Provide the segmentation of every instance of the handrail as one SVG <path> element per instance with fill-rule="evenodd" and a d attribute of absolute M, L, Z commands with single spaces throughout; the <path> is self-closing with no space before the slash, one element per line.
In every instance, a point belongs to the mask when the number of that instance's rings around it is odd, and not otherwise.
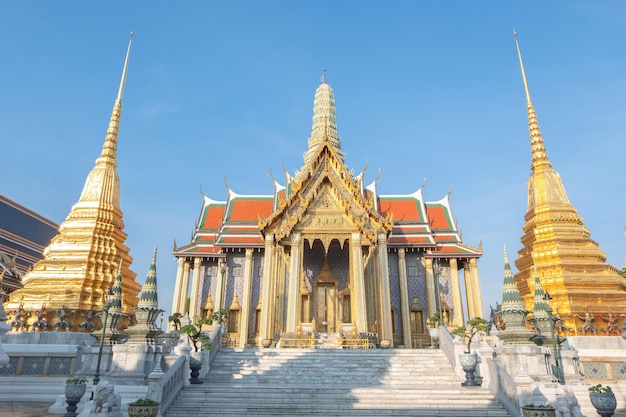
<path fill-rule="evenodd" d="M 170 365 L 168 370 L 164 374 L 159 363 L 154 371 L 148 376 L 148 398 L 161 403 L 159 412 L 162 417 L 165 414 L 183 388 L 188 377 L 189 363 L 188 356 L 182 355 L 177 357 L 175 361 Z"/>

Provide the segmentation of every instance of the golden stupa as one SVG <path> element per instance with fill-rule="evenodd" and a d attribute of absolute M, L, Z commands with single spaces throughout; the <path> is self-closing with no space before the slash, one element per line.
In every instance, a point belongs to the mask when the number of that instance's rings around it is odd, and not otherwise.
<path fill-rule="evenodd" d="M 523 247 L 519 252 L 515 265 L 519 271 L 514 277 L 525 304 L 525 309 L 533 311 L 535 266 L 543 288 L 552 298 L 551 307 L 564 321 L 573 334 L 579 334 L 587 312 L 600 317 L 607 315 L 609 311 L 620 314 L 625 313 L 626 281 L 618 273 L 616 268 L 606 263 L 606 255 L 590 237 L 590 233 L 583 220 L 569 200 L 559 175 L 553 168 L 547 154 L 529 91 L 518 41 L 515 37 L 526 96 L 532 160 L 531 173 L 528 183 L 528 206 L 521 240 Z M 605 323 L 600 319 L 595 322 L 596 333 L 600 334 Z"/>
<path fill-rule="evenodd" d="M 120 208 L 120 182 L 116 169 L 116 154 L 123 92 L 132 40 L 131 33 L 123 69 L 118 95 L 114 105 L 102 151 L 86 181 L 79 200 L 72 208 L 64 222 L 60 225 L 58 233 L 44 251 L 44 259 L 38 262 L 22 278 L 23 287 L 11 293 L 4 307 L 9 314 L 25 317 L 29 325 L 37 319 L 35 312 L 39 312 L 47 322 L 47 330 L 55 329 L 55 324 L 65 320 L 70 324 L 62 327 L 74 331 L 88 314 L 103 310 L 105 294 L 113 284 L 122 260 L 123 312 L 130 315 L 138 303 L 139 284 L 135 282 L 136 274 L 128 268 L 132 262 L 128 247 L 124 243 L 127 237 L 123 230 L 124 225 Z"/>

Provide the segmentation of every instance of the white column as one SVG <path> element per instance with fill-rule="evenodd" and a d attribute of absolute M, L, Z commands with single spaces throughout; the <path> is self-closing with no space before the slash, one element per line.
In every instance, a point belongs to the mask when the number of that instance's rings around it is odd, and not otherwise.
<path fill-rule="evenodd" d="M 359 233 L 353 233 L 351 238 L 352 248 L 352 258 L 353 264 L 351 269 L 354 276 L 354 295 L 350 294 L 355 298 L 356 311 L 352 312 L 353 319 L 356 323 L 357 332 L 367 332 L 367 319 L 365 293 L 364 274 L 362 251 L 361 238 Z"/>
<path fill-rule="evenodd" d="M 192 322 L 201 316 L 200 315 L 199 309 L 200 299 L 199 301 L 200 296 L 199 291 L 200 291 L 201 269 L 202 258 L 196 257 L 194 260 L 193 274 L 192 283 L 192 289 L 190 297 L 190 308 L 189 315 Z"/>
<path fill-rule="evenodd" d="M 286 332 L 295 332 L 299 316 L 298 312 L 299 298 L 298 290 L 299 286 L 301 266 L 301 233 L 297 232 L 293 232 L 291 235 L 291 254 L 289 274 L 289 283 L 288 294 L 287 313 Z"/>
<path fill-rule="evenodd" d="M 482 296 L 479 279 L 477 260 L 475 257 L 470 260 L 470 272 L 472 284 L 472 293 L 474 308 L 474 314 L 477 316 L 484 317 L 485 313 L 484 312 L 482 300 Z"/>
<path fill-rule="evenodd" d="M 398 263 L 399 277 L 400 295 L 403 339 L 405 348 L 411 349 L 410 313 L 410 310 L 408 288 L 407 269 L 405 253 L 405 248 L 398 248 Z"/>
<path fill-rule="evenodd" d="M 180 294 L 182 290 L 183 268 L 185 262 L 184 258 L 179 257 L 177 260 L 178 265 L 174 290 L 172 305 L 171 314 L 178 313 L 183 314 L 183 307 L 180 306 Z"/>
<path fill-rule="evenodd" d="M 189 286 L 190 264 L 188 260 L 184 260 L 183 270 L 182 283 L 180 294 L 179 301 L 180 312 L 184 315 L 186 311 L 185 307 L 189 291 Z"/>
<path fill-rule="evenodd" d="M 379 286 L 380 290 L 381 328 L 382 333 L 380 336 L 382 340 L 386 340 L 393 341 L 393 333 L 391 317 L 391 306 L 389 280 L 389 271 L 387 245 L 387 238 L 385 234 L 378 234 L 379 256 L 379 263 L 381 271 L 379 278 L 380 282 Z"/>
<path fill-rule="evenodd" d="M 261 318 L 261 327 L 259 336 L 261 343 L 265 343 L 267 341 L 271 341 L 272 337 L 271 330 L 271 310 L 275 302 L 271 297 L 272 275 L 273 246 L 274 240 L 273 235 L 265 235 L 264 266 L 262 284 L 262 291 L 261 295 L 262 299 Z"/>
<path fill-rule="evenodd" d="M 244 267 L 243 288 L 241 317 L 241 321 L 239 347 L 244 349 L 247 343 L 250 318 L 251 320 L 250 313 L 252 292 L 253 270 L 253 249 L 247 247 L 246 251 Z"/>
<path fill-rule="evenodd" d="M 455 326 L 461 326 L 465 323 L 461 292 L 460 288 L 460 284 L 458 270 L 458 264 L 456 258 L 450 258 L 450 277 L 452 290 L 453 300 L 453 307 L 454 311 L 452 324 Z"/>
<path fill-rule="evenodd" d="M 469 261 L 464 261 L 464 277 L 466 292 L 466 302 L 468 310 L 468 320 L 476 317 L 474 308 L 473 297 L 473 290 L 472 286 Z"/>

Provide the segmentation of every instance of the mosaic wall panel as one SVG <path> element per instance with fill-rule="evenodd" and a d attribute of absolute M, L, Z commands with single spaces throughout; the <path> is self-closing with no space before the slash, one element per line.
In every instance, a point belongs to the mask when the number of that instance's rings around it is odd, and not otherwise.
<path fill-rule="evenodd" d="M 401 300 L 400 291 L 399 274 L 398 255 L 396 251 L 388 252 L 389 278 L 390 295 L 392 308 L 394 312 L 394 334 L 401 334 L 402 332 Z"/>
<path fill-rule="evenodd" d="M 69 375 L 71 370 L 71 366 L 72 358 L 62 357 L 51 357 L 48 370 L 48 375 Z"/>
<path fill-rule="evenodd" d="M 440 267 L 439 277 L 440 287 L 440 291 L 443 296 L 444 301 L 447 306 L 451 308 L 453 307 L 453 297 L 451 283 L 450 268 L 447 262 Z"/>
<path fill-rule="evenodd" d="M 423 317 L 426 319 L 428 314 L 427 309 L 426 283 L 424 269 L 422 263 L 422 258 L 421 253 L 413 252 L 407 252 L 406 257 L 407 269 L 412 267 L 418 271 L 418 276 L 410 276 L 407 278 L 408 282 L 409 303 L 413 303 L 413 297 L 417 294 L 417 299 L 424 311 Z"/>
<path fill-rule="evenodd" d="M 19 357 L 11 357 L 13 356 L 9 357 L 9 361 L 5 366 L 1 367 L 0 368 L 0 374 L 3 375 L 14 375 L 16 374 Z"/>
<path fill-rule="evenodd" d="M 590 361 L 584 361 L 582 362 L 584 370 L 583 372 L 584 374 L 584 379 L 591 379 L 593 380 L 598 379 L 602 380 L 603 379 L 608 379 L 609 377 L 606 364 L 604 362 Z"/>
<path fill-rule="evenodd" d="M 250 315 L 248 327 L 249 335 L 254 335 L 255 331 L 254 327 L 255 323 L 256 308 L 260 299 L 264 257 L 262 252 L 255 252 L 253 255 L 253 276 L 250 309 Z"/>
<path fill-rule="evenodd" d="M 614 379 L 624 381 L 626 380 L 626 371 L 623 366 L 623 362 L 611 362 L 610 365 L 611 371 Z"/>
<path fill-rule="evenodd" d="M 41 357 L 26 357 L 23 362 L 22 373 L 24 375 L 42 375 L 43 373 L 45 358 Z"/>
<path fill-rule="evenodd" d="M 243 279 L 242 274 L 234 275 L 243 269 L 245 262 L 245 256 L 238 253 L 227 257 L 227 267 L 225 287 L 224 306 L 226 309 L 230 306 L 234 298 L 234 292 L 237 291 L 237 295 L 240 301 L 242 300 L 242 295 Z"/>

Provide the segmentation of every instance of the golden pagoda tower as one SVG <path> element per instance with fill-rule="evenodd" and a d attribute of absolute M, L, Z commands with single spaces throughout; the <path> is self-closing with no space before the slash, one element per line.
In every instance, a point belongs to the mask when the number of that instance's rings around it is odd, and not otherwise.
<path fill-rule="evenodd" d="M 610 307 L 613 311 L 626 312 L 624 305 L 626 282 L 619 274 L 616 268 L 606 263 L 606 255 L 590 237 L 590 233 L 583 220 L 569 200 L 559 175 L 553 168 L 548 156 L 531 99 L 518 41 L 514 34 L 526 96 L 532 160 L 531 173 L 528 183 L 528 203 L 521 241 L 523 245 L 515 264 L 519 272 L 514 276 L 527 310 L 533 310 L 535 285 L 534 266 L 543 289 L 553 297 L 551 304 L 554 311 L 558 311 L 562 317 L 569 317 L 567 321 L 577 330 L 582 324 L 580 320 L 575 320 L 576 316 L 583 316 L 586 308 L 593 313 L 605 313 Z"/>
<path fill-rule="evenodd" d="M 136 274 L 128 268 L 132 262 L 128 247 L 124 243 L 127 237 L 123 230 L 124 224 L 120 207 L 120 181 L 116 169 L 116 154 L 123 93 L 133 35 L 131 33 L 118 92 L 100 156 L 88 176 L 78 202 L 74 205 L 64 222 L 60 225 L 58 233 L 44 251 L 44 257 L 22 278 L 23 288 L 11 293 L 5 307 L 9 313 L 21 307 L 24 311 L 36 311 L 44 305 L 52 314 L 49 321 L 52 325 L 57 321 L 56 312 L 64 310 L 73 314 L 68 314 L 71 330 L 76 327 L 81 318 L 81 313 L 101 311 L 105 302 L 104 295 L 112 285 L 118 272 L 118 265 L 123 264 L 121 272 L 123 284 L 123 310 L 125 314 L 131 315 L 138 302 L 138 294 L 141 287 L 135 280 Z"/>

